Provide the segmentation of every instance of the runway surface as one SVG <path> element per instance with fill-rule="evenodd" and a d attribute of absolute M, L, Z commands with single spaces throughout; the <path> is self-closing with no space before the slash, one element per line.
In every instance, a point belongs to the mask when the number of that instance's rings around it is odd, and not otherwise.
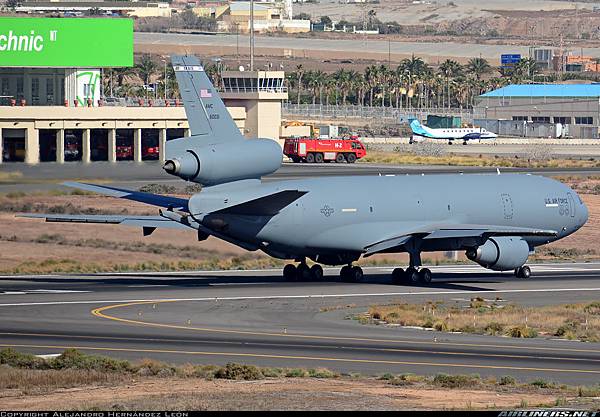
<path fill-rule="evenodd" d="M 592 384 L 600 381 L 600 344 L 567 341 L 550 338 L 523 339 L 446 333 L 386 326 L 362 325 L 345 317 L 364 311 L 373 303 L 448 300 L 467 305 L 474 296 L 528 305 L 593 301 L 600 299 L 600 263 L 533 265 L 534 279 L 522 280 L 507 274 L 490 272 L 476 266 L 433 267 L 435 281 L 428 287 L 394 286 L 390 281 L 391 268 L 365 268 L 365 283 L 343 283 L 336 280 L 337 269 L 327 269 L 324 282 L 283 282 L 279 270 L 253 271 L 216 271 L 181 273 L 135 273 L 88 275 L 0 276 L 0 346 L 43 354 L 57 353 L 70 346 L 86 352 L 135 359 L 150 357 L 170 362 L 223 364 L 231 361 L 281 367 L 326 367 L 343 372 L 358 372 L 369 375 L 387 372 L 429 374 L 440 372 L 491 375 L 513 375 L 523 380 L 542 378 L 573 384 Z"/>
<path fill-rule="evenodd" d="M 21 176 L 12 181 L 0 182 L 0 192 L 23 191 L 36 191 L 60 188 L 59 182 L 70 180 L 98 180 L 125 188 L 136 189 L 146 184 L 153 183 L 167 184 L 179 187 L 183 184 L 181 180 L 164 172 L 159 162 L 147 161 L 142 163 L 122 162 L 115 164 L 104 162 L 95 162 L 90 164 L 74 163 L 59 164 L 55 163 L 46 163 L 35 165 L 19 163 L 7 163 L 0 166 L 2 172 L 19 172 Z M 467 167 L 436 165 L 399 165 L 360 163 L 352 164 L 302 164 L 284 163 L 280 169 L 273 174 L 263 177 L 265 181 L 331 176 L 354 175 L 407 175 L 463 173 L 497 173 L 496 167 Z M 535 174 L 548 176 L 565 175 L 574 175 L 589 176 L 600 175 L 600 168 L 541 168 L 537 169 L 517 168 L 500 168 L 500 172 L 509 173 L 513 172 Z"/>

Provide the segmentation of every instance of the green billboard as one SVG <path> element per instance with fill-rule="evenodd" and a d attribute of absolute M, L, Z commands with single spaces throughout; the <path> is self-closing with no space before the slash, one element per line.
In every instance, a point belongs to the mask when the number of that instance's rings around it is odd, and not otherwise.
<path fill-rule="evenodd" d="M 112 18 L 38 18 L 0 17 L 0 67 L 129 67 L 133 65 L 133 23 L 132 19 Z"/>

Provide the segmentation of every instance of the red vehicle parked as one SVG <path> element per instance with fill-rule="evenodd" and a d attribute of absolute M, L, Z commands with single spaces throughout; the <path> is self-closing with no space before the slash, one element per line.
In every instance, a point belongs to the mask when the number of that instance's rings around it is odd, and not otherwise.
<path fill-rule="evenodd" d="M 324 139 L 302 138 L 289 138 L 285 140 L 283 153 L 295 162 L 319 163 L 333 161 L 340 163 L 344 162 L 353 163 L 358 159 L 366 156 L 366 150 L 363 144 L 357 139 Z"/>

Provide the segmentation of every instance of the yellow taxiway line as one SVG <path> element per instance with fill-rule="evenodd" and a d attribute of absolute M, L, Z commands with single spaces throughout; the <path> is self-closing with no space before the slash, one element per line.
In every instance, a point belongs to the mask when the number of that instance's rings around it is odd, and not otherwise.
<path fill-rule="evenodd" d="M 92 310 L 91 314 L 97 317 L 128 324 L 152 327 L 166 328 L 200 332 L 221 333 L 244 335 L 296 338 L 319 340 L 351 341 L 358 342 L 368 342 L 402 344 L 412 343 L 419 344 L 467 347 L 475 347 L 548 351 L 563 351 L 568 352 L 591 353 L 599 354 L 600 350 L 585 349 L 563 348 L 546 347 L 485 344 L 449 342 L 412 341 L 400 340 L 367 338 L 302 334 L 265 332 L 214 328 L 198 327 L 170 324 L 148 322 L 137 320 L 121 318 L 103 313 L 104 311 L 120 308 L 142 305 L 177 302 L 177 300 L 160 300 L 158 301 L 149 301 L 133 302 L 111 305 L 98 308 Z"/>

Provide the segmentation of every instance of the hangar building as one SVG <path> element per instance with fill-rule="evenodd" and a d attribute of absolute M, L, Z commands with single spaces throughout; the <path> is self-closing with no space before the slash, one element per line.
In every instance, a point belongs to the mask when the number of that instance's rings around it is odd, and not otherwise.
<path fill-rule="evenodd" d="M 510 85 L 484 94 L 478 97 L 474 110 L 475 118 L 482 118 L 486 120 L 504 120 L 528 122 L 539 124 L 560 124 L 567 127 L 571 137 L 598 137 L 598 127 L 600 123 L 600 84 L 528 84 L 524 85 Z"/>

